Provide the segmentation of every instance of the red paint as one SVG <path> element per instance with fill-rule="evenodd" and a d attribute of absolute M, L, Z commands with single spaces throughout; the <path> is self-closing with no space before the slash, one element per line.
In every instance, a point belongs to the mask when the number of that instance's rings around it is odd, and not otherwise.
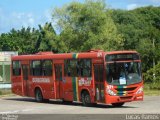
<path fill-rule="evenodd" d="M 23 77 L 22 66 L 21 69 L 21 75 L 19 76 L 15 76 L 11 75 L 12 85 L 12 92 L 19 95 L 24 96 L 35 97 L 35 88 L 38 87 L 42 92 L 44 98 L 47 99 L 62 99 L 70 101 L 73 101 L 73 96 L 72 77 L 68 77 L 64 76 L 64 60 L 67 59 L 72 59 L 72 53 L 54 54 L 50 52 L 40 52 L 40 53 L 32 55 L 26 55 L 14 56 L 12 57 L 12 61 L 16 61 L 17 60 L 21 62 L 21 65 L 26 65 L 28 68 L 28 81 L 24 81 Z M 136 95 L 136 91 L 142 86 L 143 86 L 143 82 L 132 85 L 127 86 L 127 88 L 134 87 L 136 87 L 136 89 L 132 90 L 129 95 L 125 96 L 112 96 L 108 95 L 106 91 L 106 87 L 109 85 L 106 81 L 105 74 L 106 74 L 104 70 L 103 74 L 104 80 L 100 83 L 95 82 L 94 73 L 94 65 L 96 64 L 100 64 L 103 66 L 105 71 L 105 63 L 106 65 L 105 59 L 105 55 L 108 54 L 117 54 L 128 53 L 126 54 L 134 53 L 138 53 L 135 51 L 122 51 L 104 52 L 100 50 L 96 51 L 92 50 L 90 52 L 78 53 L 78 59 L 88 58 L 92 60 L 92 67 L 91 84 L 89 85 L 84 85 L 78 86 L 78 95 L 80 102 L 81 100 L 81 92 L 82 90 L 86 90 L 89 92 L 91 99 L 92 102 L 99 102 L 108 104 L 122 102 L 128 102 L 140 100 L 143 100 L 143 93 Z M 30 62 L 33 60 L 52 60 L 53 64 L 52 66 L 53 72 L 52 76 L 31 76 L 30 73 Z M 96 100 L 96 91 L 95 84 L 102 84 L 104 90 L 100 92 L 104 92 L 104 100 Z M 62 67 L 62 79 L 61 81 L 57 81 L 55 77 L 55 65 L 61 65 Z M 33 82 L 33 78 L 39 79 L 44 82 Z M 86 77 L 87 78 L 82 77 L 77 77 L 78 80 L 85 79 L 89 79 Z M 116 89 L 116 86 L 112 86 L 114 87 L 110 89 L 116 92 L 115 87 Z M 12 74 L 12 69 L 11 72 Z"/>

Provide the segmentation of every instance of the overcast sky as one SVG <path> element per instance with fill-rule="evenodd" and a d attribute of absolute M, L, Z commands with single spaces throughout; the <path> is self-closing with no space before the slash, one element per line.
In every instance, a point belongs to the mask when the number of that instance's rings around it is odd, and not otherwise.
<path fill-rule="evenodd" d="M 50 22 L 51 20 L 51 11 L 56 7 L 60 7 L 67 3 L 68 3 L 72 2 L 73 0 L 0 0 L 0 33 L 9 32 L 12 28 L 19 29 L 23 26 L 26 27 L 28 26 L 37 28 L 38 24 L 43 24 L 46 22 Z M 160 6 L 160 0 L 106 0 L 106 3 L 110 8 L 131 10 L 136 8 L 138 7 L 151 5 L 156 6 Z M 74 0 L 74 1 L 78 1 L 82 2 L 85 0 Z"/>

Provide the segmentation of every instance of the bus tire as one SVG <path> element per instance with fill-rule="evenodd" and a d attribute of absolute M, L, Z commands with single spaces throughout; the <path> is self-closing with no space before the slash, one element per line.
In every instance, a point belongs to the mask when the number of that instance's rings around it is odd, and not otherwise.
<path fill-rule="evenodd" d="M 124 105 L 124 102 L 120 102 L 122 103 L 112 103 L 112 106 L 116 107 L 120 107 Z"/>
<path fill-rule="evenodd" d="M 91 106 L 91 99 L 89 93 L 87 91 L 83 91 L 85 92 L 82 92 L 81 96 L 82 100 L 82 104 L 85 106 Z"/>
<path fill-rule="evenodd" d="M 35 90 L 35 98 L 37 102 L 43 102 L 43 96 L 41 90 L 39 88 Z"/>

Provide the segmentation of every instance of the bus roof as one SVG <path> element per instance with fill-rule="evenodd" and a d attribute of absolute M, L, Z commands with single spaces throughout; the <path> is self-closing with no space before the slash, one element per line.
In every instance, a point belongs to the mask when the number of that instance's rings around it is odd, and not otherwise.
<path fill-rule="evenodd" d="M 79 58 L 101 58 L 107 54 L 121 54 L 138 53 L 135 51 L 126 51 L 128 50 L 122 51 L 117 51 L 105 52 L 101 50 L 90 50 L 92 51 L 77 53 L 60 53 L 56 54 L 51 52 L 40 52 L 36 54 L 26 55 L 22 55 L 14 56 L 13 55 L 12 60 L 32 60 L 47 59 L 72 59 L 76 58 L 74 59 Z"/>

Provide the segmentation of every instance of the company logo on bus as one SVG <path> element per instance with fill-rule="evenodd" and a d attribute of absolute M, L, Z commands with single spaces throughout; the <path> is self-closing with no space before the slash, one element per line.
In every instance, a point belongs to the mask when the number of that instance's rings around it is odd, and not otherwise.
<path fill-rule="evenodd" d="M 91 81 L 92 80 L 88 79 L 81 78 L 79 81 L 79 86 L 83 86 L 82 85 L 86 86 L 90 86 L 91 85 Z"/>
<path fill-rule="evenodd" d="M 32 82 L 39 83 L 49 83 L 50 81 L 50 79 L 48 78 L 32 78 Z"/>

